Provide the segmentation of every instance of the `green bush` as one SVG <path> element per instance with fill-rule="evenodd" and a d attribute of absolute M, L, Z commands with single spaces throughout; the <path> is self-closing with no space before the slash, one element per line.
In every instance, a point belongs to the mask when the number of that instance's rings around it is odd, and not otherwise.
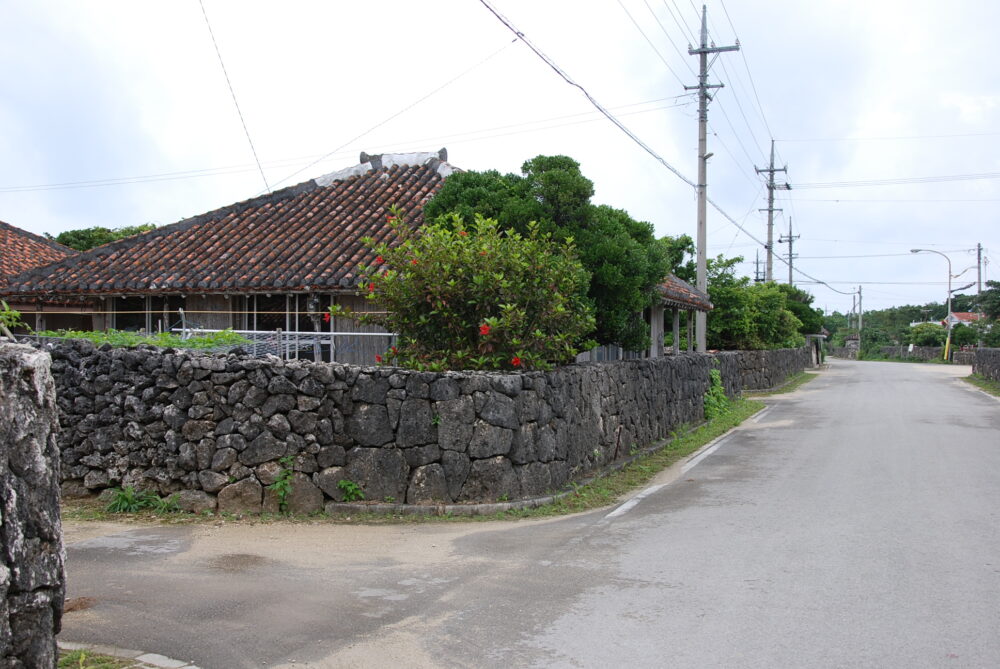
<path fill-rule="evenodd" d="M 138 490 L 131 486 L 112 489 L 112 497 L 105 510 L 111 513 L 135 513 L 147 509 L 151 510 L 157 513 L 172 513 L 180 511 L 177 501 L 176 493 L 167 498 L 162 498 L 158 495 L 150 491 Z"/>
<path fill-rule="evenodd" d="M 905 336 L 906 343 L 918 346 L 943 346 L 947 336 L 947 330 L 939 324 L 935 323 L 920 323 L 911 327 Z"/>
<path fill-rule="evenodd" d="M 115 347 L 133 347 L 141 345 L 150 345 L 166 348 L 193 349 L 209 349 L 233 347 L 250 343 L 247 339 L 229 329 L 214 333 L 208 333 L 184 339 L 172 333 L 161 333 L 149 335 L 137 332 L 121 331 L 112 329 L 107 331 L 49 330 L 36 333 L 44 337 L 87 340 L 99 346 L 107 343 Z"/>
<path fill-rule="evenodd" d="M 724 414 L 728 409 L 730 405 L 730 400 L 726 394 L 722 381 L 721 373 L 717 368 L 710 370 L 710 383 L 709 388 L 704 397 L 704 416 L 706 420 L 712 420 Z"/>
<path fill-rule="evenodd" d="M 418 369 L 479 369 L 483 370 L 546 369 L 555 364 L 571 362 L 579 351 L 592 345 L 586 338 L 594 329 L 595 319 L 585 295 L 589 278 L 578 260 L 571 240 L 560 244 L 531 223 L 525 235 L 511 230 L 502 231 L 496 221 L 478 216 L 470 226 L 456 215 L 448 215 L 415 231 L 393 222 L 399 245 L 366 241 L 378 255 L 373 265 L 360 267 L 360 288 L 381 310 L 356 316 L 361 322 L 374 323 L 399 334 L 399 345 L 376 359 Z"/>

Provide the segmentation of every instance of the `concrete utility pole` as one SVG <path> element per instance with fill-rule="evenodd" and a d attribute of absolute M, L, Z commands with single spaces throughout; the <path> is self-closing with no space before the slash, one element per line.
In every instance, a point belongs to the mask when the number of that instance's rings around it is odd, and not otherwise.
<path fill-rule="evenodd" d="M 707 17 L 707 8 L 703 4 L 700 44 L 698 48 L 689 48 L 689 55 L 698 55 L 700 60 L 699 83 L 695 86 L 685 86 L 685 90 L 697 90 L 699 94 L 699 154 L 697 191 L 698 195 L 697 218 L 697 236 L 696 287 L 707 294 L 707 160 L 712 154 L 707 153 L 707 131 L 708 103 L 712 98 L 709 89 L 722 87 L 722 83 L 708 84 L 708 72 L 718 53 L 738 50 L 740 45 L 717 47 L 708 43 Z M 698 352 L 706 352 L 706 312 L 698 311 L 695 318 L 696 340 L 696 348 Z M 712 62 L 708 61 L 708 54 L 714 54 Z"/>
<path fill-rule="evenodd" d="M 791 186 L 787 183 L 775 185 L 774 178 L 774 172 L 787 172 L 787 166 L 780 168 L 774 168 L 774 141 L 772 138 L 771 145 L 769 168 L 754 168 L 758 174 L 767 173 L 768 177 L 767 185 L 768 191 L 768 208 L 759 210 L 768 212 L 767 234 L 766 281 L 773 281 L 773 215 L 775 211 L 782 211 L 774 208 L 774 190 L 791 190 Z"/>
<path fill-rule="evenodd" d="M 977 242 L 977 312 L 980 308 L 982 287 L 982 244 Z"/>
<path fill-rule="evenodd" d="M 755 263 L 754 279 L 755 283 L 759 283 L 763 282 L 764 278 L 762 271 L 760 267 L 759 248 L 756 252 L 754 265 Z"/>
<path fill-rule="evenodd" d="M 859 284 L 857 293 L 858 315 L 858 332 L 860 336 L 863 326 L 863 316 L 862 293 L 862 286 Z"/>
<path fill-rule="evenodd" d="M 789 222 L 788 237 L 779 237 L 779 243 L 788 243 L 788 286 L 794 286 L 793 275 L 793 261 L 796 256 L 793 253 L 793 242 L 801 237 L 798 235 L 792 236 L 792 220 L 789 216 Z"/>

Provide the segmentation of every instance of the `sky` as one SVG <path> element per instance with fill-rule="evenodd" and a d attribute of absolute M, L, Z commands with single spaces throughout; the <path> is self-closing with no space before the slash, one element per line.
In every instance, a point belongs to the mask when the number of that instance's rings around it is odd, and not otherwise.
<path fill-rule="evenodd" d="M 94 226 L 164 225 L 356 164 L 360 153 L 449 150 L 449 162 L 462 169 L 519 172 L 524 161 L 540 154 L 572 156 L 595 185 L 595 203 L 609 204 L 653 225 L 658 236 L 696 233 L 695 190 L 599 113 L 579 88 L 569 85 L 477 0 L 375 1 L 131 0 L 4 2 L 0 10 L 0 220 L 41 235 Z M 775 241 L 793 227 L 795 284 L 813 294 L 818 308 L 849 312 L 860 285 L 865 310 L 945 300 L 948 276 L 945 258 L 913 248 L 942 252 L 951 261 L 954 289 L 976 279 L 977 243 L 983 246 L 983 280 L 1000 278 L 1000 228 L 994 220 L 1000 195 L 1000 66 L 993 55 L 1000 4 L 983 0 L 826 0 L 707 0 L 709 40 L 720 47 L 740 42 L 740 51 L 719 54 L 709 80 L 722 85 L 709 107 L 708 194 L 739 226 L 711 207 L 708 216 L 708 255 L 744 256 L 740 271 L 753 277 L 766 232 L 767 188 L 755 168 L 765 168 L 774 139 L 778 182 L 792 187 L 776 191 Z M 489 0 L 517 30 L 665 161 L 692 182 L 697 178 L 697 99 L 683 86 L 696 84 L 697 58 L 686 54 L 700 27 L 700 3 L 684 0 Z M 788 281 L 788 266 L 775 257 L 774 279 Z M 788 254 L 788 243 L 775 243 L 776 256 Z"/>

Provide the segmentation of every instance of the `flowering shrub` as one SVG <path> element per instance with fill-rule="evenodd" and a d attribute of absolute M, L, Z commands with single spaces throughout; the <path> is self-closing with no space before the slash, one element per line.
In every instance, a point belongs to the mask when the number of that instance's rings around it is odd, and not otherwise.
<path fill-rule="evenodd" d="M 554 364 L 571 362 L 581 348 L 593 345 L 584 339 L 594 330 L 594 314 L 585 296 L 589 278 L 576 257 L 572 242 L 558 243 L 532 223 L 525 235 L 499 229 L 498 222 L 478 216 L 469 226 L 456 215 L 448 215 L 415 231 L 393 220 L 398 245 L 364 240 L 378 254 L 373 264 L 359 268 L 361 292 L 385 310 L 355 316 L 365 322 L 374 323 L 399 334 L 398 349 L 391 349 L 380 357 L 387 362 L 420 369 L 547 369 Z"/>

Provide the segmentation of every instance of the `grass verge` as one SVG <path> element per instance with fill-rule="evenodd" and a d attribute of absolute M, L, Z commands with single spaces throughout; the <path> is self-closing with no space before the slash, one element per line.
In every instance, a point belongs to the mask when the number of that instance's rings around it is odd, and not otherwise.
<path fill-rule="evenodd" d="M 57 669 L 123 669 L 134 666 L 134 662 L 97 654 L 82 650 L 75 650 L 67 652 L 60 652 L 57 665 Z"/>
<path fill-rule="evenodd" d="M 978 374 L 974 374 L 964 378 L 965 381 L 992 395 L 1000 397 L 1000 383 L 985 378 Z"/>
<path fill-rule="evenodd" d="M 577 487 L 573 493 L 550 504 L 532 509 L 513 510 L 497 514 L 492 518 L 534 518 L 570 514 L 608 506 L 614 503 L 626 494 L 648 483 L 656 474 L 729 431 L 766 406 L 763 402 L 749 399 L 741 399 L 732 403 L 728 409 L 712 421 L 666 442 L 662 448 L 640 457 L 618 470 Z"/>
<path fill-rule="evenodd" d="M 801 386 L 817 377 L 819 373 L 807 372 L 800 372 L 789 377 L 782 385 L 775 389 L 759 391 L 748 391 L 744 392 L 744 396 L 749 397 L 758 397 L 789 393 L 797 389 Z"/>

